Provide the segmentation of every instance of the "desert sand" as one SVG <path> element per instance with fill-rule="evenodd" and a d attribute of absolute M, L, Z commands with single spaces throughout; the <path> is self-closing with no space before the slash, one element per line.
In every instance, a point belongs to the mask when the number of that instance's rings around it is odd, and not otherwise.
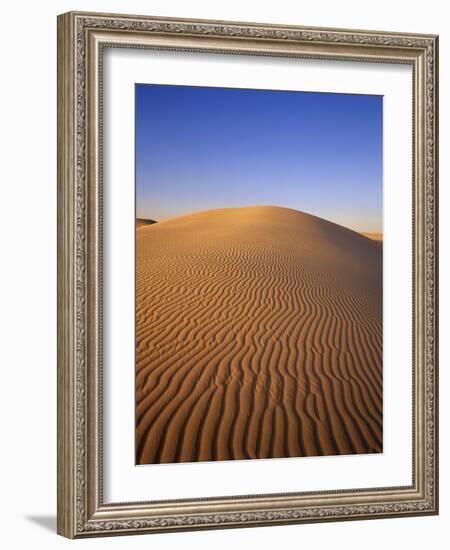
<path fill-rule="evenodd" d="M 136 229 L 157 223 L 155 220 L 139 218 L 136 218 Z"/>
<path fill-rule="evenodd" d="M 371 232 L 367 233 L 363 232 L 362 235 L 366 236 L 366 237 L 375 241 L 383 241 L 383 234 L 381 233 L 377 233 Z"/>
<path fill-rule="evenodd" d="M 289 209 L 269 206 L 211 210 L 143 226 L 136 232 L 136 436 L 138 464 L 370 453 L 382 452 L 382 246 L 360 234 L 320 218 Z"/>

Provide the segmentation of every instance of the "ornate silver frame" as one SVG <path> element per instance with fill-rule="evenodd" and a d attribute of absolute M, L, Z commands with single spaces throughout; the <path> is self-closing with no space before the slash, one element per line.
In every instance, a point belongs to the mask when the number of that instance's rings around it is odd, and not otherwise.
<path fill-rule="evenodd" d="M 58 17 L 58 433 L 58 533 L 71 538 L 153 532 L 422 515 L 438 513 L 437 323 L 438 207 L 437 184 L 438 36 L 282 26 L 258 24 L 71 12 Z M 102 498 L 102 460 L 101 293 L 102 289 L 101 250 L 101 106 L 102 50 L 104 46 L 150 48 L 187 51 L 336 59 L 410 64 L 413 68 L 413 107 L 414 133 L 413 170 L 414 344 L 413 401 L 413 481 L 412 486 L 242 497 L 198 499 L 178 501 L 105 504 Z"/>

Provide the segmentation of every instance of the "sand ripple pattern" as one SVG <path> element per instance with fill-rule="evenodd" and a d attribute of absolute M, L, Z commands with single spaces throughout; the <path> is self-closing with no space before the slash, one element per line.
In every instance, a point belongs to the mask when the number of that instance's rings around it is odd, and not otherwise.
<path fill-rule="evenodd" d="M 140 227 L 137 232 L 136 296 L 136 459 L 138 464 L 370 453 L 382 452 L 382 244 L 326 220 L 282 207 L 250 207 L 207 211 Z"/>

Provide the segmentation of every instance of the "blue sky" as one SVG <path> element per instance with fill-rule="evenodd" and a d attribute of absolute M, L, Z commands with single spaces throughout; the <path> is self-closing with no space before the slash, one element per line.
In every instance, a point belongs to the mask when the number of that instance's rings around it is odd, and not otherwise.
<path fill-rule="evenodd" d="M 154 219 L 158 221 L 192 212 L 217 208 L 262 205 L 284 206 L 313 214 L 359 231 L 382 232 L 382 96 L 293 92 L 136 84 L 136 212 L 138 217 Z"/>

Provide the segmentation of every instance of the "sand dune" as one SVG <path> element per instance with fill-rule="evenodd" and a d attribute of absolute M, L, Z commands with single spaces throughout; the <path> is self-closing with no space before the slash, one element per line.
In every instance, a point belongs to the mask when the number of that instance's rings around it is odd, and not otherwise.
<path fill-rule="evenodd" d="M 157 223 L 155 220 L 150 219 L 136 218 L 136 229 Z"/>
<path fill-rule="evenodd" d="M 369 233 L 363 232 L 362 235 L 366 236 L 366 237 L 375 241 L 383 241 L 383 234 L 381 233 Z"/>
<path fill-rule="evenodd" d="M 334 223 L 293 210 L 275 207 L 250 207 L 202 212 L 141 227 L 137 233 L 136 304 L 136 378 L 137 460 L 138 464 L 382 452 L 382 247 L 376 242 Z"/>

